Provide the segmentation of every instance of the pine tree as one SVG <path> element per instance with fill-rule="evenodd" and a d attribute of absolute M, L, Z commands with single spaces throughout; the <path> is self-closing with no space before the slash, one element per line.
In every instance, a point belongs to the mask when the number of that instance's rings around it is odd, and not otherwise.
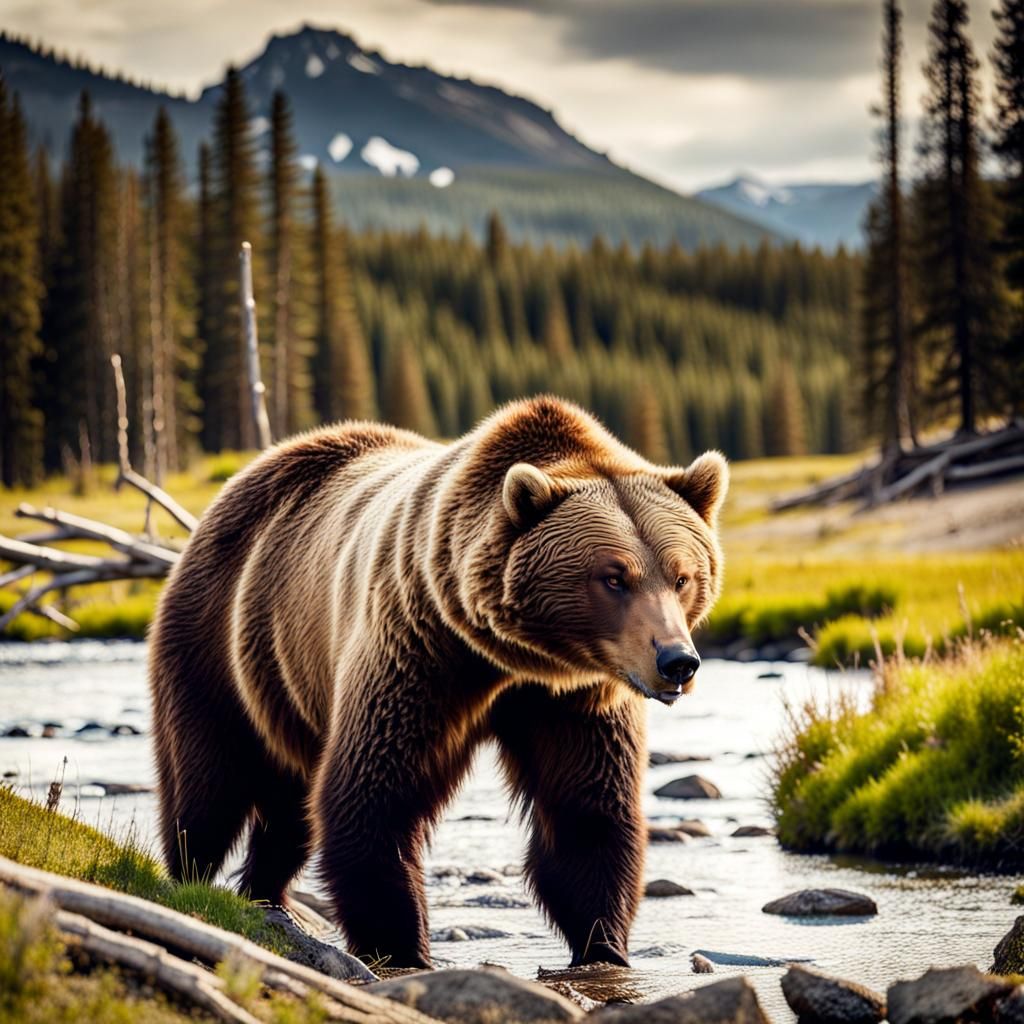
<path fill-rule="evenodd" d="M 883 175 L 879 197 L 873 202 L 866 227 L 869 253 L 865 264 L 864 307 L 861 328 L 864 409 L 880 428 L 883 451 L 899 451 L 914 437 L 913 398 L 916 386 L 912 335 L 908 329 L 906 297 L 906 262 L 904 248 L 904 203 L 900 179 L 901 131 L 900 96 L 900 72 L 902 49 L 902 13 L 897 0 L 883 0 L 883 81 L 884 102 L 880 152 Z"/>
<path fill-rule="evenodd" d="M 428 436 L 437 436 L 437 426 L 424 375 L 422 362 L 416 349 L 405 337 L 392 340 L 388 348 L 381 389 L 382 419 L 396 426 Z"/>
<path fill-rule="evenodd" d="M 239 253 L 243 240 L 253 244 L 257 300 L 262 293 L 259 287 L 258 184 L 249 113 L 242 79 L 236 68 L 229 68 L 216 112 L 212 158 L 213 228 L 211 240 L 214 261 L 212 269 L 213 299 L 206 342 L 204 374 L 209 391 L 205 397 L 206 445 L 213 450 L 255 447 L 255 427 L 249 414 L 249 397 L 241 319 L 239 272 Z"/>
<path fill-rule="evenodd" d="M 991 397 L 999 392 L 998 352 L 1002 344 L 998 331 L 1002 303 L 993 254 L 993 221 L 990 197 L 980 172 L 979 96 L 976 78 L 978 66 L 967 32 L 968 12 L 966 0 L 936 0 L 929 25 L 929 55 L 925 70 L 928 87 L 921 130 L 921 153 L 924 173 L 916 198 L 918 285 L 924 312 L 918 330 L 935 355 L 936 369 L 933 390 L 937 403 L 955 399 L 961 432 L 974 432 L 980 412 L 992 411 Z"/>
<path fill-rule="evenodd" d="M 806 414 L 803 397 L 792 364 L 786 360 L 777 368 L 764 407 L 765 426 L 764 431 L 767 454 L 775 456 L 801 455 L 807 452 Z"/>
<path fill-rule="evenodd" d="M 194 273 L 196 285 L 196 350 L 200 357 L 196 369 L 197 402 L 201 419 L 200 439 L 204 449 L 211 450 L 215 447 L 214 434 L 220 431 L 216 416 L 211 410 L 218 398 L 217 383 L 213 376 L 217 360 L 208 354 L 215 330 L 217 295 L 215 272 L 214 245 L 215 220 L 210 147 L 205 143 L 201 143 L 198 152 L 198 192 L 196 216 L 197 222 Z"/>
<path fill-rule="evenodd" d="M 1005 281 L 1016 296 L 1012 327 L 1008 333 L 1006 380 L 1013 383 L 1008 398 L 1013 408 L 1020 413 L 1024 404 L 1024 0 L 1004 0 L 995 14 L 998 30 L 993 57 L 996 80 L 996 136 L 992 146 L 1002 166 L 1002 229 L 998 244 L 1005 258 Z"/>
<path fill-rule="evenodd" d="M 194 442 L 198 402 L 195 391 L 196 355 L 193 324 L 188 312 L 190 289 L 186 265 L 186 209 L 177 139 L 167 111 L 162 106 L 156 115 L 151 136 L 147 139 L 146 168 L 146 222 L 149 239 L 149 326 L 152 408 L 157 463 L 161 470 L 177 471 L 183 465 Z"/>
<path fill-rule="evenodd" d="M 38 240 L 39 231 L 25 124 L 17 98 L 9 96 L 4 79 L 0 75 L 0 484 L 7 487 L 32 485 L 41 473 L 43 417 L 34 400 L 33 364 L 42 351 L 39 334 L 42 290 L 39 275 Z"/>
<path fill-rule="evenodd" d="M 88 93 L 82 94 L 61 186 L 61 250 L 54 270 L 51 351 L 46 354 L 53 367 L 48 442 L 58 454 L 69 452 L 97 461 L 113 461 L 116 456 L 116 407 L 110 361 L 115 345 L 115 307 L 117 223 L 115 167 L 111 139 L 104 125 L 94 117 Z"/>
<path fill-rule="evenodd" d="M 486 248 L 488 260 L 492 268 L 496 268 L 507 258 L 509 249 L 509 242 L 506 228 L 503 221 L 497 211 L 492 211 L 488 217 L 486 237 Z"/>
<path fill-rule="evenodd" d="M 296 332 L 295 288 L 294 207 L 298 179 L 295 162 L 297 147 L 294 137 L 291 112 L 286 96 L 278 90 L 273 96 L 271 114 L 271 141 L 269 183 L 270 224 L 268 254 L 269 276 L 271 287 L 271 327 L 272 357 L 271 408 L 275 436 L 281 437 L 294 432 L 309 421 L 308 409 L 302 408 L 304 395 L 296 386 L 304 376 L 298 357 L 300 345 Z"/>
<path fill-rule="evenodd" d="M 323 423 L 344 419 L 373 419 L 376 411 L 374 377 L 360 323 L 356 314 L 344 244 L 344 236 L 333 229 L 329 191 L 324 171 L 318 166 L 314 172 L 311 191 L 314 306 L 313 396 L 317 414 Z"/>

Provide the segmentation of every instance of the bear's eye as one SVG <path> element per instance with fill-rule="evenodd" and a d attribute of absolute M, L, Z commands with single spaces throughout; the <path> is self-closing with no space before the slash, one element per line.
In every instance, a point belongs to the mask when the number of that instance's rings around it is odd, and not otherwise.
<path fill-rule="evenodd" d="M 679 591 L 683 590 L 689 582 L 689 577 L 682 575 L 677 578 L 675 585 L 675 589 Z"/>
<path fill-rule="evenodd" d="M 609 589 L 616 591 L 621 591 L 625 589 L 625 584 L 622 576 L 613 574 L 604 578 L 604 582 Z"/>

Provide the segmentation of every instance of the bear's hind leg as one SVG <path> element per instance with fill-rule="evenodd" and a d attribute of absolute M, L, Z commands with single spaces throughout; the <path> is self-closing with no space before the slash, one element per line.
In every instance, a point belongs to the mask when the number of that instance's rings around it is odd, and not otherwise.
<path fill-rule="evenodd" d="M 274 905 L 282 904 L 289 884 L 310 856 L 311 833 L 307 813 L 308 781 L 300 775 L 283 771 L 265 780 L 257 801 L 246 858 L 239 874 L 239 889 L 252 900 L 264 900 Z"/>
<path fill-rule="evenodd" d="M 597 961 L 628 966 L 628 937 L 641 895 L 646 829 L 641 811 L 640 788 L 644 746 L 643 708 L 636 702 L 602 704 L 600 688 L 555 695 L 538 684 L 511 689 L 500 697 L 491 713 L 492 726 L 513 794 L 523 799 L 531 819 L 531 833 L 525 867 L 531 887 L 552 924 L 567 938 L 574 966 Z"/>

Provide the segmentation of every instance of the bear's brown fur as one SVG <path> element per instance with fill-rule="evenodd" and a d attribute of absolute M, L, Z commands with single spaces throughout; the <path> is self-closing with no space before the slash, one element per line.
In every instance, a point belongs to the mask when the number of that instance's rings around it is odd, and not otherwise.
<path fill-rule="evenodd" d="M 645 695 L 669 703 L 688 688 L 697 663 L 688 631 L 709 609 L 720 587 L 721 556 L 714 529 L 728 474 L 722 457 L 710 452 L 685 469 L 658 468 L 624 447 L 579 407 L 540 397 L 504 407 L 459 441 L 445 446 L 381 424 L 349 423 L 330 426 L 279 444 L 234 478 L 206 513 L 164 591 L 152 633 L 150 666 L 163 848 L 170 868 L 178 877 L 217 871 L 246 824 L 252 823 L 240 884 L 253 897 L 277 902 L 314 849 L 320 852 L 322 874 L 353 952 L 406 966 L 429 966 L 429 937 L 421 865 L 422 847 L 483 740 L 496 739 L 511 789 L 532 819 L 526 874 L 548 916 L 570 944 L 574 962 L 626 962 L 629 929 L 640 897 L 646 832 L 641 812 Z"/>

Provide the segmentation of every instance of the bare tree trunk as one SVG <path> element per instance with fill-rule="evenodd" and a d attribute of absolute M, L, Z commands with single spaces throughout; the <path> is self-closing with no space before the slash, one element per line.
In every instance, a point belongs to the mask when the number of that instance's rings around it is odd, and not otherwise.
<path fill-rule="evenodd" d="M 255 300 L 253 294 L 252 271 L 252 249 L 249 242 L 242 242 L 240 254 L 240 273 L 242 320 L 242 331 L 245 342 L 246 364 L 250 404 L 257 445 L 261 450 L 270 447 L 272 440 L 266 405 L 266 390 L 261 377 Z"/>

